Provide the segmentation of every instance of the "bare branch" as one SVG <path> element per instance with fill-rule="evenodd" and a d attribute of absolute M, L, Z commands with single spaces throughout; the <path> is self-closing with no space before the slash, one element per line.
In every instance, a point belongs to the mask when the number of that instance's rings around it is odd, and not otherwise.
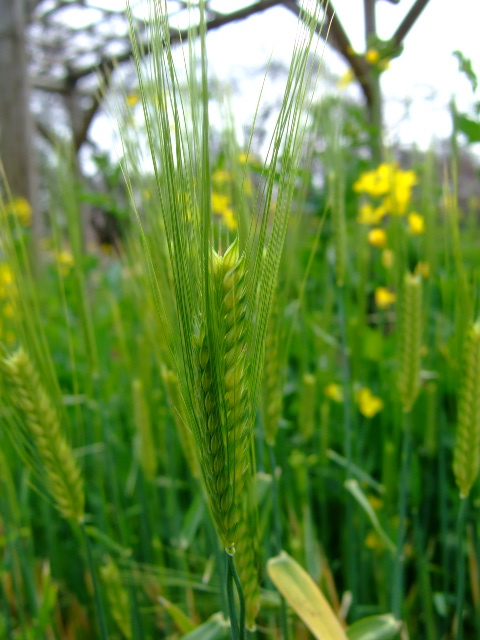
<path fill-rule="evenodd" d="M 324 24 L 319 23 L 316 30 L 319 36 L 325 40 L 327 35 L 328 28 L 330 28 L 328 35 L 328 44 L 338 52 L 345 60 L 354 73 L 356 78 L 360 85 L 365 98 L 369 105 L 371 101 L 371 92 L 368 80 L 369 69 L 364 59 L 356 55 L 350 41 L 336 12 L 331 1 L 329 1 L 325 8 L 326 19 Z M 284 0 L 283 4 L 296 15 L 300 16 L 300 7 L 295 0 Z"/>
<path fill-rule="evenodd" d="M 429 0 L 416 0 L 416 1 L 397 29 L 392 38 L 392 43 L 397 47 L 399 47 L 409 31 L 412 27 L 427 4 L 428 4 Z"/>

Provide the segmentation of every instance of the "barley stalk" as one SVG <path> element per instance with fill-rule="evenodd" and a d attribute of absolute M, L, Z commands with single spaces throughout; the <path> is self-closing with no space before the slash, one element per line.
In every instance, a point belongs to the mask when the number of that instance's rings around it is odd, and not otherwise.
<path fill-rule="evenodd" d="M 246 626 L 250 631 L 254 631 L 256 627 L 255 621 L 260 608 L 260 598 L 257 555 L 257 541 L 250 525 L 250 521 L 246 519 L 242 519 L 237 528 L 237 536 L 235 560 L 238 573 L 243 590 L 246 612 Z"/>
<path fill-rule="evenodd" d="M 303 437 L 306 441 L 310 439 L 314 432 L 315 424 L 316 395 L 315 391 L 316 383 L 315 377 L 312 374 L 306 373 L 302 377 L 300 393 L 300 403 L 298 417 L 298 425 Z"/>
<path fill-rule="evenodd" d="M 188 420 L 182 396 L 178 377 L 175 372 L 165 368 L 162 371 L 162 379 L 166 389 L 173 417 L 179 436 L 184 455 L 193 477 L 200 478 L 201 474 L 195 449 L 195 443 L 193 435 L 188 426 Z"/>
<path fill-rule="evenodd" d="M 467 333 L 465 346 L 462 376 L 459 396 L 458 421 L 454 451 L 453 469 L 456 482 L 459 489 L 461 498 L 467 498 L 478 474 L 480 463 L 480 322 L 476 322 Z"/>
<path fill-rule="evenodd" d="M 150 481 L 154 480 L 157 464 L 155 446 L 152 431 L 151 419 L 143 385 L 143 382 L 139 379 L 133 379 L 132 386 L 134 423 L 137 434 L 137 453 L 140 465 L 146 478 Z"/>
<path fill-rule="evenodd" d="M 84 514 L 84 496 L 83 483 L 80 470 L 71 448 L 66 439 L 56 410 L 51 399 L 41 384 L 39 374 L 25 351 L 21 347 L 3 361 L 3 368 L 11 390 L 10 398 L 13 405 L 23 417 L 27 438 L 32 441 L 44 469 L 47 488 L 53 498 L 57 508 L 66 519 L 81 522 Z"/>
<path fill-rule="evenodd" d="M 402 295 L 399 326 L 399 392 L 403 410 L 406 413 L 410 412 L 420 389 L 421 342 L 422 322 L 422 290 L 420 277 L 407 273 L 404 279 Z"/>

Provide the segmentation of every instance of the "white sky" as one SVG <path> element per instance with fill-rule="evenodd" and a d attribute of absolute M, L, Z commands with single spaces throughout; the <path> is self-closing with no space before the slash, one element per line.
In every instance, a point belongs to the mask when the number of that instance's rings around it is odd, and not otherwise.
<path fill-rule="evenodd" d="M 436 140 L 447 138 L 451 132 L 451 121 L 448 105 L 454 95 L 460 110 L 471 111 L 473 102 L 480 99 L 480 90 L 474 97 L 469 83 L 459 71 L 457 61 L 451 53 L 457 49 L 472 60 L 473 68 L 480 80 L 480 0 L 431 0 L 405 39 L 403 54 L 391 62 L 391 68 L 382 75 L 382 85 L 385 101 L 385 128 L 388 142 L 409 145 L 414 144 L 425 150 Z M 209 69 L 222 85 L 231 83 L 236 90 L 230 102 L 239 128 L 251 126 L 263 78 L 262 72 L 266 67 L 270 58 L 288 65 L 296 27 L 296 17 L 285 8 L 278 7 L 256 14 L 245 20 L 227 25 L 208 34 Z M 363 0 L 331 0 L 355 49 L 358 53 L 365 51 L 363 12 Z M 401 0 L 397 6 L 385 0 L 378 0 L 377 5 L 377 25 L 380 38 L 386 39 L 390 37 L 415 1 Z M 324 61 L 329 70 L 340 77 L 347 69 L 345 62 L 335 53 L 327 48 Z M 282 93 L 282 84 L 271 79 L 264 92 L 265 100 L 274 102 L 274 96 Z M 217 0 L 219 6 L 227 2 L 230 9 L 249 4 L 251 0 Z M 91 135 L 95 139 L 98 130 L 101 137 L 105 135 L 105 119 L 98 118 Z M 359 88 L 352 85 L 347 91 L 361 99 Z"/>
<path fill-rule="evenodd" d="M 403 54 L 391 62 L 391 67 L 382 77 L 382 87 L 385 98 L 385 121 L 387 134 L 390 140 L 399 140 L 406 144 L 415 143 L 426 149 L 433 140 L 447 137 L 452 132 L 448 106 L 452 96 L 456 97 L 459 109 L 470 110 L 475 99 L 480 101 L 480 93 L 473 95 L 470 85 L 458 69 L 458 62 L 451 53 L 457 49 L 472 60 L 474 70 L 480 78 L 480 0 L 431 0 L 405 39 Z M 241 81 L 245 69 L 258 69 L 266 65 L 272 50 L 274 59 L 283 60 L 288 63 L 290 50 L 288 45 L 292 40 L 296 23 L 296 17 L 285 8 L 274 8 L 243 21 L 229 25 L 209 34 L 210 69 L 223 81 L 233 77 L 240 85 L 244 99 L 238 99 L 238 104 L 244 105 L 248 96 L 254 106 L 258 94 L 260 78 L 252 83 L 248 77 Z M 334 6 L 355 50 L 360 53 L 365 50 L 362 0 L 332 0 Z M 400 0 L 398 6 L 384 0 L 378 0 L 377 5 L 377 25 L 380 38 L 389 39 L 415 0 Z M 324 60 L 329 69 L 340 76 L 347 70 L 347 66 L 337 54 L 327 50 Z M 234 109 L 238 118 L 246 109 Z M 361 95 L 353 86 L 350 91 Z M 405 106 L 410 101 L 408 114 Z"/>

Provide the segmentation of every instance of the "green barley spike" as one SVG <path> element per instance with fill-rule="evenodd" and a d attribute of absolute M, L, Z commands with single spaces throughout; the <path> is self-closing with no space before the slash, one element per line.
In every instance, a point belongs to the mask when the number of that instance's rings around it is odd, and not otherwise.
<path fill-rule="evenodd" d="M 282 387 L 282 379 L 280 361 L 280 353 L 279 312 L 278 295 L 275 292 L 272 303 L 272 307 L 268 321 L 265 339 L 265 353 L 263 375 L 263 392 L 262 396 L 263 420 L 263 426 L 266 443 L 270 446 L 274 445 L 282 412 L 282 404 L 283 400 Z"/>
<path fill-rule="evenodd" d="M 422 330 L 422 290 L 420 277 L 407 273 L 404 278 L 399 323 L 399 392 L 403 410 L 406 413 L 410 412 L 420 389 L 421 350 Z"/>
<path fill-rule="evenodd" d="M 37 453 L 45 475 L 47 488 L 55 502 L 57 508 L 66 519 L 81 522 L 84 515 L 84 492 L 81 472 L 72 450 L 66 439 L 56 410 L 50 398 L 41 383 L 39 373 L 24 350 L 20 348 L 3 361 L 3 369 L 11 391 L 10 396 L 11 402 L 23 419 L 27 439 L 31 441 Z"/>
<path fill-rule="evenodd" d="M 124 637 L 131 640 L 132 636 L 130 617 L 130 613 L 129 600 L 127 592 L 123 586 L 120 572 L 116 564 L 110 559 L 100 569 L 100 576 L 105 589 L 106 597 L 109 605 L 112 618 Z"/>
<path fill-rule="evenodd" d="M 213 515 L 223 542 L 229 553 L 234 553 L 235 534 L 240 515 L 239 503 L 244 485 L 248 464 L 248 450 L 251 433 L 248 388 L 246 380 L 245 329 L 246 298 L 245 281 L 245 254 L 239 257 L 238 242 L 234 241 L 222 257 L 213 252 L 211 269 L 218 299 L 217 312 L 218 327 L 223 337 L 215 352 L 221 359 L 221 367 L 214 367 L 212 361 L 213 350 L 208 343 L 207 327 L 201 321 L 197 339 L 197 358 L 201 395 L 201 413 L 199 423 L 205 425 L 197 436 L 200 440 L 199 447 L 201 462 Z"/>
<path fill-rule="evenodd" d="M 478 474 L 480 463 L 480 321 L 476 322 L 468 332 L 466 339 L 458 409 L 458 421 L 454 451 L 453 469 L 456 482 L 462 499 L 467 498 Z"/>

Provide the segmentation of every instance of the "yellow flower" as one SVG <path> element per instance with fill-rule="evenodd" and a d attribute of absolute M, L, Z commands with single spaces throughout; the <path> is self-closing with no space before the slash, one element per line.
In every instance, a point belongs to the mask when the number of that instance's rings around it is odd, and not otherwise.
<path fill-rule="evenodd" d="M 343 402 L 343 393 L 342 388 L 337 383 L 331 383 L 324 388 L 324 392 L 325 396 L 334 402 L 339 403 Z"/>
<path fill-rule="evenodd" d="M 222 184 L 230 182 L 234 179 L 232 173 L 226 170 L 220 169 L 218 169 L 212 173 L 212 182 L 216 183 L 217 184 Z"/>
<path fill-rule="evenodd" d="M 354 74 L 352 70 L 348 69 L 339 79 L 337 85 L 338 89 L 343 90 L 349 86 L 354 80 Z"/>
<path fill-rule="evenodd" d="M 30 226 L 32 221 L 32 210 L 30 205 L 27 199 L 22 197 L 18 197 L 13 199 L 6 203 L 5 210 L 6 214 L 16 216 L 21 224 L 26 227 Z"/>
<path fill-rule="evenodd" d="M 252 195 L 253 191 L 253 186 L 251 181 L 249 178 L 245 178 L 244 182 L 243 183 L 243 190 L 244 194 L 248 196 Z"/>
<path fill-rule="evenodd" d="M 213 213 L 221 216 L 223 222 L 228 229 L 233 231 L 236 230 L 238 225 L 233 213 L 231 206 L 229 197 L 225 195 L 213 192 L 211 197 L 212 203 L 212 209 Z"/>
<path fill-rule="evenodd" d="M 72 255 L 69 251 L 63 250 L 56 254 L 56 259 L 59 266 L 60 275 L 64 276 L 68 275 L 74 264 L 74 259 Z"/>
<path fill-rule="evenodd" d="M 356 221 L 360 224 L 367 225 L 374 225 L 379 223 L 383 218 L 386 214 L 386 210 L 381 206 L 375 208 L 370 204 L 366 203 L 361 205 L 359 211 L 359 215 Z"/>
<path fill-rule="evenodd" d="M 131 93 L 126 96 L 126 103 L 129 108 L 132 108 L 136 106 L 139 102 L 139 97 L 136 93 Z"/>
<path fill-rule="evenodd" d="M 405 214 L 409 203 L 411 199 L 411 194 L 412 188 L 417 182 L 416 174 L 412 171 L 406 171 L 396 170 L 393 176 L 390 188 L 390 193 L 384 200 L 384 205 L 388 211 L 393 215 L 401 216 Z"/>
<path fill-rule="evenodd" d="M 227 209 L 230 205 L 230 201 L 228 196 L 213 192 L 211 198 L 212 205 L 212 209 L 213 213 L 222 215 L 225 209 Z"/>
<path fill-rule="evenodd" d="M 13 283 L 13 275 L 11 270 L 9 266 L 5 263 L 1 264 L 0 265 L 0 284 L 7 286 Z"/>
<path fill-rule="evenodd" d="M 379 228 L 374 228 L 369 231 L 368 236 L 368 241 L 371 246 L 378 248 L 384 248 L 387 243 L 387 238 L 386 234 L 384 230 Z"/>
<path fill-rule="evenodd" d="M 240 164 L 246 164 L 248 161 L 248 157 L 247 153 L 243 152 L 241 152 L 238 157 L 238 160 Z"/>
<path fill-rule="evenodd" d="M 229 230 L 234 231 L 237 229 L 238 225 L 233 213 L 232 209 L 228 208 L 227 208 L 223 210 L 222 214 L 222 218 L 225 225 Z"/>
<path fill-rule="evenodd" d="M 369 65 L 375 65 L 379 62 L 380 58 L 380 55 L 378 51 L 374 49 L 369 49 L 365 54 L 365 59 Z"/>
<path fill-rule="evenodd" d="M 368 388 L 363 387 L 355 393 L 355 400 L 359 408 L 360 413 L 367 418 L 373 418 L 377 413 L 383 409 L 384 403 L 379 397 L 374 396 Z"/>
<path fill-rule="evenodd" d="M 412 235 L 421 235 L 424 231 L 424 217 L 414 212 L 409 214 L 408 219 L 408 223 L 409 233 Z"/>
<path fill-rule="evenodd" d="M 387 288 L 383 287 L 379 287 L 374 291 L 375 302 L 376 306 L 380 309 L 386 309 L 393 304 L 396 300 L 396 295 L 388 290 Z"/>
<path fill-rule="evenodd" d="M 401 170 L 395 165 L 381 164 L 374 170 L 363 173 L 353 186 L 354 191 L 358 193 L 364 193 L 374 197 L 385 196 L 380 207 L 385 213 L 389 213 L 395 215 L 404 215 L 411 198 L 411 192 L 412 188 L 417 182 L 416 174 L 412 171 L 405 171 Z"/>
<path fill-rule="evenodd" d="M 14 283 L 13 274 L 9 266 L 5 263 L 0 264 L 0 299 L 5 299 L 9 297 L 13 292 L 14 287 Z"/>
<path fill-rule="evenodd" d="M 355 192 L 368 194 L 372 196 L 381 196 L 387 194 L 390 189 L 393 177 L 394 170 L 392 166 L 385 164 L 381 164 L 377 169 L 365 172 L 361 174 L 359 179 L 354 183 L 353 188 Z"/>
<path fill-rule="evenodd" d="M 384 249 L 383 253 L 382 251 L 381 262 L 383 267 L 388 270 L 391 269 L 394 263 L 394 254 L 392 250 L 388 249 Z"/>
<path fill-rule="evenodd" d="M 4 305 L 3 310 L 3 316 L 6 318 L 10 318 L 14 317 L 14 309 L 11 303 L 9 302 Z"/>
<path fill-rule="evenodd" d="M 414 270 L 414 275 L 419 276 L 425 279 L 429 278 L 430 274 L 430 266 L 428 263 L 424 262 L 418 262 Z"/>

